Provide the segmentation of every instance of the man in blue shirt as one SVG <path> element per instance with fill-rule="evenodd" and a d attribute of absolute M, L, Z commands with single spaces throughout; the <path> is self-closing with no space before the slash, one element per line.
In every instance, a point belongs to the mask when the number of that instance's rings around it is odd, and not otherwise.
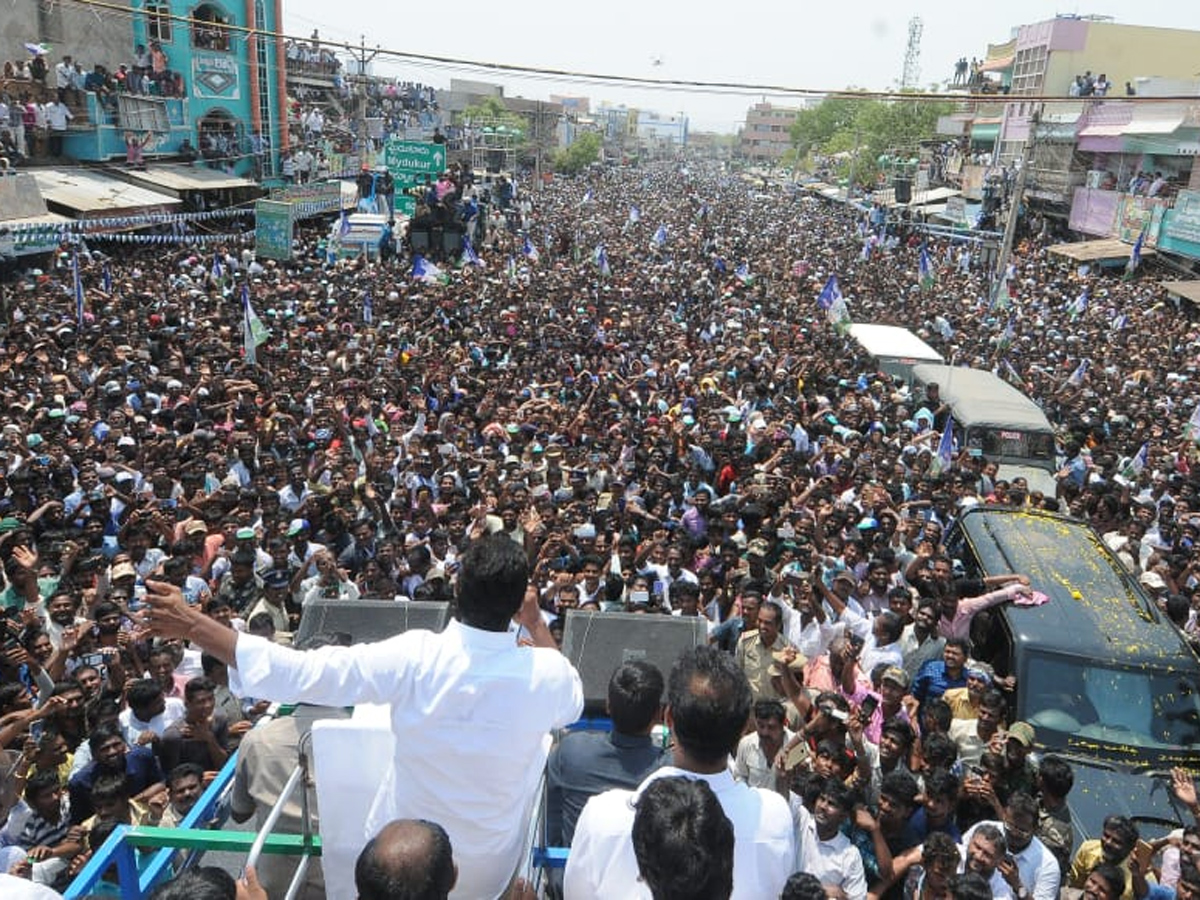
<path fill-rule="evenodd" d="M 669 761 L 669 752 L 653 743 L 650 730 L 661 720 L 661 703 L 664 686 L 663 674 L 652 664 L 642 661 L 629 661 L 617 668 L 609 682 L 607 697 L 607 712 L 612 722 L 612 732 L 576 731 L 566 734 L 549 756 L 547 769 L 549 836 L 551 842 L 563 846 L 570 846 L 579 814 L 590 797 L 612 788 L 635 789 L 650 773 Z"/>
<path fill-rule="evenodd" d="M 71 819 L 73 825 L 79 824 L 94 814 L 91 797 L 92 788 L 98 777 L 108 774 L 124 774 L 130 798 L 140 802 L 165 788 L 164 777 L 154 753 L 146 747 L 128 748 L 118 724 L 106 724 L 97 727 L 88 739 L 93 759 L 70 779 L 69 788 Z"/>
<path fill-rule="evenodd" d="M 970 643 L 966 638 L 950 637 L 946 641 L 941 660 L 930 660 L 922 665 L 913 681 L 911 693 L 923 707 L 928 700 L 940 698 L 948 689 L 966 686 L 966 672 L 965 665 L 970 652 Z"/>

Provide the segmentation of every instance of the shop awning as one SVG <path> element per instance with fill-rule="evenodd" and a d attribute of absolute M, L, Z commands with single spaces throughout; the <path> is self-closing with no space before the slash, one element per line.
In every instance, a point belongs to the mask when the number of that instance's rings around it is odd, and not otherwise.
<path fill-rule="evenodd" d="M 1162 285 L 1166 290 L 1168 294 L 1186 299 L 1196 304 L 1200 304 L 1200 280 L 1192 280 L 1190 281 L 1167 282 Z"/>
<path fill-rule="evenodd" d="M 1000 133 L 1000 122 L 975 122 L 971 128 L 971 142 L 979 142 L 994 143 Z"/>
<path fill-rule="evenodd" d="M 171 195 L 122 181 L 97 172 L 81 169 L 58 170 L 45 169 L 32 171 L 41 193 L 51 210 L 75 215 L 80 218 L 94 218 L 157 214 L 177 211 L 183 205 L 179 199 Z"/>
<path fill-rule="evenodd" d="M 1050 254 L 1066 258 L 1078 263 L 1093 262 L 1105 260 L 1121 260 L 1131 258 L 1133 245 L 1117 239 L 1099 239 L 1095 240 L 1053 245 L 1047 249 Z M 1140 252 L 1143 258 L 1155 255 L 1155 250 L 1144 246 Z"/>
<path fill-rule="evenodd" d="M 187 193 L 221 190 L 229 190 L 258 188 L 257 183 L 252 180 L 204 167 L 195 167 L 184 165 L 151 165 L 143 170 L 123 170 L 119 176 L 124 180 L 156 190 L 161 189 L 180 197 Z"/>

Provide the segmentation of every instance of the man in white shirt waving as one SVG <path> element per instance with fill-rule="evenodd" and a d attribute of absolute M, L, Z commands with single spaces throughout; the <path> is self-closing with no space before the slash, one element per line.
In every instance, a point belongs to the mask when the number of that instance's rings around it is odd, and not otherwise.
<path fill-rule="evenodd" d="M 576 671 L 558 651 L 538 609 L 536 590 L 528 585 L 528 563 L 522 548 L 503 535 L 473 541 L 462 556 L 458 584 L 458 617 L 440 634 L 414 630 L 378 643 L 300 652 L 228 629 L 186 604 L 176 586 L 148 581 L 149 625 L 158 636 L 185 637 L 230 666 L 230 687 L 237 695 L 337 706 L 366 702 L 390 704 L 396 751 L 364 824 L 364 841 L 392 818 L 421 818 L 440 823 L 450 836 L 461 873 L 452 898 L 495 898 L 505 890 L 521 858 L 528 820 L 549 747 L 548 732 L 576 721 L 583 709 L 582 683 Z M 528 631 L 536 647 L 521 647 L 510 627 L 515 615 Z"/>
<path fill-rule="evenodd" d="M 730 655 L 712 647 L 698 647 L 679 657 L 669 677 L 666 723 L 674 738 L 673 765 L 660 768 L 634 791 L 614 790 L 595 796 L 587 803 L 578 821 L 564 879 L 565 900 L 650 900 L 648 885 L 640 879 L 632 836 L 636 801 L 651 782 L 660 777 L 682 776 L 706 781 L 716 795 L 735 832 L 732 900 L 755 900 L 779 896 L 794 864 L 794 833 L 789 809 L 781 795 L 735 781 L 729 769 L 729 756 L 739 740 L 751 709 L 751 691 L 746 677 Z"/>

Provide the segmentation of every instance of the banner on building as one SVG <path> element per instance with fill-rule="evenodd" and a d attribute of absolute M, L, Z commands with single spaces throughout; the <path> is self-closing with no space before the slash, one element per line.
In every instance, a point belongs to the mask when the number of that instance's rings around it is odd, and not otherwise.
<path fill-rule="evenodd" d="M 280 260 L 290 259 L 292 251 L 292 207 L 290 203 L 271 200 L 257 200 L 255 206 L 255 252 L 258 257 Z"/>
<path fill-rule="evenodd" d="M 1123 195 L 1118 207 L 1116 226 L 1118 239 L 1133 244 L 1144 234 L 1143 246 L 1156 248 L 1165 209 L 1165 203 L 1157 198 L 1129 195 Z"/>
<path fill-rule="evenodd" d="M 300 185 L 290 185 L 286 187 L 275 188 L 270 191 L 270 200 L 290 203 L 302 207 L 304 217 L 326 213 L 338 212 L 342 207 L 342 183 L 338 181 L 327 181 Z"/>
<path fill-rule="evenodd" d="M 240 100 L 240 89 L 236 59 L 231 54 L 193 53 L 191 82 L 193 95 L 197 98 L 227 100 Z"/>
<path fill-rule="evenodd" d="M 1184 190 L 1177 194 L 1174 207 L 1163 218 L 1162 235 L 1174 241 L 1180 241 L 1200 245 L 1200 192 Z"/>
<path fill-rule="evenodd" d="M 1069 227 L 1073 230 L 1085 234 L 1101 237 L 1109 237 L 1114 234 L 1119 204 L 1123 196 L 1117 192 L 1081 187 L 1077 187 L 1074 192 L 1073 202 L 1070 210 Z"/>

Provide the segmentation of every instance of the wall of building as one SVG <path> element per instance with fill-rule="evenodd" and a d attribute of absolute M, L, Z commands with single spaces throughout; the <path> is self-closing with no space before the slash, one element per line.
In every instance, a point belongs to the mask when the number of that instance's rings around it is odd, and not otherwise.
<path fill-rule="evenodd" d="M 277 31 L 279 6 L 272 0 L 204 0 L 205 4 L 214 8 L 230 25 L 227 48 L 198 46 L 186 19 L 199 4 L 188 0 L 161 0 L 171 14 L 169 39 L 161 41 L 171 71 L 182 73 L 185 92 L 185 122 L 192 144 L 199 147 L 198 127 L 201 121 L 217 115 L 235 123 L 244 142 L 257 130 L 268 139 L 273 155 L 283 146 L 286 118 L 278 67 L 279 54 L 276 38 L 265 35 L 252 39 L 239 29 L 255 27 L 266 33 Z M 134 17 L 133 41 L 149 46 L 153 36 L 151 21 L 143 14 Z M 244 175 L 252 169 L 251 160 L 243 158 L 234 168 Z M 132 0 L 134 9 L 144 9 L 147 0 Z M 240 152 L 249 150 L 244 144 Z"/>
<path fill-rule="evenodd" d="M 1125 82 L 1144 76 L 1194 80 L 1200 55 L 1200 32 L 1174 29 L 1087 22 L 1086 41 L 1081 49 L 1052 50 L 1048 63 L 1045 90 L 1047 94 L 1067 93 L 1074 76 L 1089 70 L 1095 75 L 1106 74 L 1113 87 L 1111 94 L 1123 94 Z"/>
<path fill-rule="evenodd" d="M 53 49 L 47 61 L 51 68 L 65 55 L 70 55 L 88 71 L 98 62 L 114 72 L 120 63 L 130 64 L 133 50 L 132 29 L 129 17 L 113 11 L 89 9 L 81 5 L 57 1 L 43 14 L 39 14 L 39 0 L 6 0 L 0 7 L 0 61 L 29 59 L 29 53 L 23 48 L 26 42 L 45 42 Z M 120 5 L 128 5 L 127 0 L 113 0 Z"/>

